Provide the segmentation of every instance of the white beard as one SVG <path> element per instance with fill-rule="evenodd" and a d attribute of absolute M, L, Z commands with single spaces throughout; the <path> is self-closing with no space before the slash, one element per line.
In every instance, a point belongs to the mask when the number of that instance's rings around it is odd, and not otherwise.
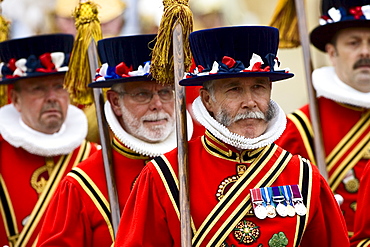
<path fill-rule="evenodd" d="M 139 139 L 147 141 L 152 143 L 161 142 L 168 138 L 168 136 L 175 130 L 175 126 L 174 113 L 171 117 L 167 112 L 158 112 L 145 115 L 139 119 L 132 114 L 124 105 L 123 101 L 121 99 L 119 102 L 122 112 L 126 113 L 122 117 L 126 130 L 130 134 L 134 136 Z M 144 121 L 154 121 L 162 119 L 167 119 L 167 122 L 165 124 L 157 125 L 150 127 L 145 126 Z"/>

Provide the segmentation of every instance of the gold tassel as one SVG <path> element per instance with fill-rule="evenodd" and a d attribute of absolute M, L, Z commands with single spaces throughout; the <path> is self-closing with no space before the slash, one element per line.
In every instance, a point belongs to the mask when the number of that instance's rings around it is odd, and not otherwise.
<path fill-rule="evenodd" d="M 294 0 L 279 0 L 272 19 L 270 25 L 279 29 L 280 37 L 279 48 L 294 48 L 299 47 L 300 43 L 296 11 L 295 4 Z"/>
<path fill-rule="evenodd" d="M 1 15 L 0 16 L 0 42 L 2 42 L 8 39 L 9 30 L 10 26 L 10 22 L 7 20 Z M 0 107 L 5 105 L 8 104 L 8 85 L 0 85 Z M 0 2 L 1 4 L 3 0 L 1 0 Z"/>
<path fill-rule="evenodd" d="M 96 42 L 102 39 L 102 35 L 98 13 L 97 5 L 91 1 L 87 1 L 78 5 L 73 14 L 75 18 L 75 24 L 77 32 L 71 55 L 69 63 L 69 68 L 66 74 L 65 81 L 65 86 L 68 90 L 71 96 L 72 103 L 83 105 L 89 105 L 93 103 L 93 94 L 92 89 L 87 86 L 92 80 L 89 65 L 87 50 L 92 38 Z"/>
<path fill-rule="evenodd" d="M 177 21 L 181 24 L 183 32 L 184 56 L 184 67 L 186 72 L 189 69 L 192 61 L 192 58 L 188 38 L 193 29 L 193 15 L 189 7 L 188 0 L 163 0 L 164 10 L 158 31 L 156 43 L 153 49 L 150 70 L 152 77 L 162 84 L 174 84 L 174 70 L 172 38 L 172 32 Z"/>

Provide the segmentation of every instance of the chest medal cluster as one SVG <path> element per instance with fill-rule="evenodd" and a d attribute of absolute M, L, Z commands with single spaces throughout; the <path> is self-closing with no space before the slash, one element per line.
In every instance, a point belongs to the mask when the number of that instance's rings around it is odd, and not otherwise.
<path fill-rule="evenodd" d="M 250 190 L 253 207 L 255 216 L 260 219 L 270 218 L 274 218 L 278 215 L 282 217 L 288 216 L 292 217 L 296 215 L 302 216 L 306 215 L 307 210 L 304 204 L 301 192 L 298 185 L 285 185 L 283 186 L 269 187 L 259 188 L 255 188 Z"/>

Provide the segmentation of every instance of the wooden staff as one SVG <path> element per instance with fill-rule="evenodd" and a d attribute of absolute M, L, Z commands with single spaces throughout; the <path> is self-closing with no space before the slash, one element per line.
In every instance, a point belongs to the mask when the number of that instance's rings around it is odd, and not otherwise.
<path fill-rule="evenodd" d="M 184 63 L 183 40 L 182 25 L 176 22 L 173 33 L 173 50 L 174 72 L 175 98 L 176 120 L 177 141 L 178 155 L 179 181 L 180 216 L 181 234 L 181 247 L 190 247 L 192 236 L 190 224 L 191 220 L 190 213 L 189 188 L 188 179 L 188 157 L 187 126 L 186 111 L 185 92 L 185 88 L 179 85 L 179 82 L 182 78 L 184 74 Z"/>
<path fill-rule="evenodd" d="M 309 106 L 310 114 L 314 135 L 313 142 L 314 140 L 314 148 L 316 163 L 319 169 L 322 176 L 328 181 L 328 174 L 325 159 L 326 156 L 325 153 L 322 136 L 321 126 L 317 100 L 315 91 L 313 87 L 311 78 L 313 69 L 311 57 L 310 52 L 310 44 L 308 36 L 308 31 L 307 29 L 306 18 L 304 0 L 295 0 L 295 6 L 298 19 L 298 26 L 300 38 L 303 54 L 304 63 L 305 67 L 305 72 L 307 85 L 309 98 Z"/>
<path fill-rule="evenodd" d="M 116 236 L 120 219 L 120 212 L 117 191 L 114 174 L 113 165 L 112 152 L 110 140 L 109 135 L 109 127 L 106 120 L 104 112 L 104 99 L 101 88 L 94 88 L 93 91 L 95 105 L 100 139 L 102 150 L 103 160 L 107 184 L 111 215 L 111 220 L 114 233 L 114 236 Z M 90 44 L 88 48 L 88 56 L 89 64 L 92 80 L 93 81 L 95 77 L 96 70 L 98 67 L 98 58 L 95 40 L 92 38 Z"/>

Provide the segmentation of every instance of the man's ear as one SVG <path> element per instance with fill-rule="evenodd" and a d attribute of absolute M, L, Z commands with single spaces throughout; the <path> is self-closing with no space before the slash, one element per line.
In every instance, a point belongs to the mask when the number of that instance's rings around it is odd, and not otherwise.
<path fill-rule="evenodd" d="M 213 102 L 210 94 L 206 89 L 202 88 L 200 90 L 200 94 L 203 105 L 205 106 L 208 111 L 213 113 L 213 106 L 212 102 Z"/>
<path fill-rule="evenodd" d="M 326 43 L 325 49 L 330 58 L 338 56 L 337 55 L 336 47 L 333 44 L 329 43 L 327 45 Z"/>
<path fill-rule="evenodd" d="M 117 117 L 123 116 L 122 115 L 122 111 L 119 102 L 119 93 L 116 93 L 118 92 L 112 90 L 108 90 L 106 93 L 107 95 L 107 99 L 111 105 L 111 107 Z"/>
<path fill-rule="evenodd" d="M 21 101 L 21 97 L 19 96 L 19 92 L 18 92 L 13 89 L 10 92 L 11 101 L 14 106 L 17 110 L 19 112 L 21 112 L 21 105 L 20 107 L 21 102 L 19 101 Z"/>

